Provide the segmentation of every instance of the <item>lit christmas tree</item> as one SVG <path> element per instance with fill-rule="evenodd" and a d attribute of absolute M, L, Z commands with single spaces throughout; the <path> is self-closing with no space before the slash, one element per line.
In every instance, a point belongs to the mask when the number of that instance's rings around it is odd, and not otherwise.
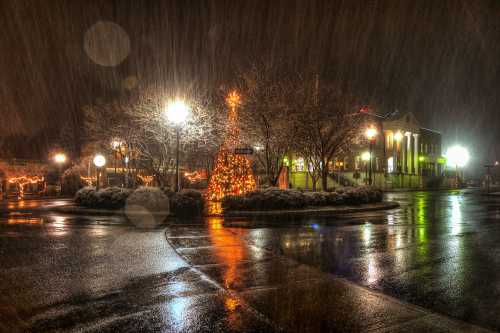
<path fill-rule="evenodd" d="M 251 168 L 250 161 L 243 155 L 233 153 L 239 142 L 239 127 L 237 113 L 237 108 L 240 103 L 240 96 L 234 91 L 228 95 L 226 100 L 229 106 L 228 123 L 228 131 L 227 136 L 218 154 L 213 172 L 208 185 L 208 198 L 213 201 L 220 201 L 225 195 L 241 195 L 256 188 L 256 183 Z"/>

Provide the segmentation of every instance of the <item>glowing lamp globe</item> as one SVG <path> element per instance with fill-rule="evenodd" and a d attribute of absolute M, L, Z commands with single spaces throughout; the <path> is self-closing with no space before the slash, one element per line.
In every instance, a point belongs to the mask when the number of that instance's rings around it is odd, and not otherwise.
<path fill-rule="evenodd" d="M 469 153 L 467 149 L 461 146 L 455 145 L 457 146 L 450 147 L 447 151 L 445 155 L 445 156 L 447 160 L 447 165 L 453 167 L 464 167 L 468 162 L 470 158 L 470 157 Z"/>
<path fill-rule="evenodd" d="M 95 156 L 93 160 L 94 165 L 99 168 L 103 167 L 106 163 L 106 159 L 103 155 L 99 154 Z"/>
<path fill-rule="evenodd" d="M 403 135 L 399 130 L 396 134 L 395 132 L 394 138 L 397 142 L 401 141 L 403 137 Z"/>
<path fill-rule="evenodd" d="M 361 156 L 361 159 L 366 162 L 370 160 L 370 152 L 363 152 Z"/>
<path fill-rule="evenodd" d="M 169 122 L 171 122 L 176 125 L 179 125 L 185 122 L 189 111 L 187 105 L 182 101 L 175 101 L 170 103 L 167 107 L 166 112 L 166 116 Z"/>
<path fill-rule="evenodd" d="M 121 142 L 118 140 L 116 139 L 112 141 L 111 144 L 112 149 L 116 150 L 121 146 Z"/>
<path fill-rule="evenodd" d="M 369 127 L 366 131 L 365 134 L 368 139 L 368 140 L 372 140 L 376 137 L 377 133 L 377 129 L 373 127 Z"/>
<path fill-rule="evenodd" d="M 54 156 L 54 161 L 59 164 L 62 164 L 66 162 L 66 155 L 62 153 L 59 153 Z"/>

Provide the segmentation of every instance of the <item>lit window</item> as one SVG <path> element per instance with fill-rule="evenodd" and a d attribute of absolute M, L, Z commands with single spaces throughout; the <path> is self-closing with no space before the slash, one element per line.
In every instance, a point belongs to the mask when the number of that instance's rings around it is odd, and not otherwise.
<path fill-rule="evenodd" d="M 300 158 L 296 159 L 294 164 L 295 166 L 295 171 L 299 172 L 303 172 L 304 170 L 304 160 L 303 158 Z"/>
<path fill-rule="evenodd" d="M 393 157 L 389 157 L 387 161 L 387 166 L 389 174 L 390 173 L 394 172 L 394 162 Z"/>

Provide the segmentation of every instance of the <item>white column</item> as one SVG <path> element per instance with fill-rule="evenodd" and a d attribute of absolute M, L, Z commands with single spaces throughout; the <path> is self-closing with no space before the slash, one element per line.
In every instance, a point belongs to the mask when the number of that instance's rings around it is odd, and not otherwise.
<path fill-rule="evenodd" d="M 404 160 L 405 166 L 405 170 L 407 174 L 410 174 L 411 172 L 410 167 L 412 158 L 411 155 L 411 134 L 410 132 L 406 132 L 405 135 L 406 140 L 405 143 L 405 162 Z"/>
<path fill-rule="evenodd" d="M 418 158 L 419 144 L 418 140 L 419 134 L 413 134 L 414 140 L 414 173 L 418 175 L 419 173 L 419 160 Z"/>

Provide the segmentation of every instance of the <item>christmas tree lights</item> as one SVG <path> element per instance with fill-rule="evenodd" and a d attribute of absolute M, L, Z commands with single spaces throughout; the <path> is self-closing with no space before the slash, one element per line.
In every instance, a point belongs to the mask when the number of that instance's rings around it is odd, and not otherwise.
<path fill-rule="evenodd" d="M 234 153 L 234 149 L 239 143 L 239 126 L 237 114 L 237 108 L 240 103 L 240 98 L 235 90 L 228 95 L 226 101 L 229 107 L 227 136 L 217 156 L 215 167 L 209 182 L 207 195 L 209 200 L 216 201 L 220 201 L 225 195 L 241 195 L 255 189 L 256 183 L 251 169 L 250 162 L 246 156 Z"/>

